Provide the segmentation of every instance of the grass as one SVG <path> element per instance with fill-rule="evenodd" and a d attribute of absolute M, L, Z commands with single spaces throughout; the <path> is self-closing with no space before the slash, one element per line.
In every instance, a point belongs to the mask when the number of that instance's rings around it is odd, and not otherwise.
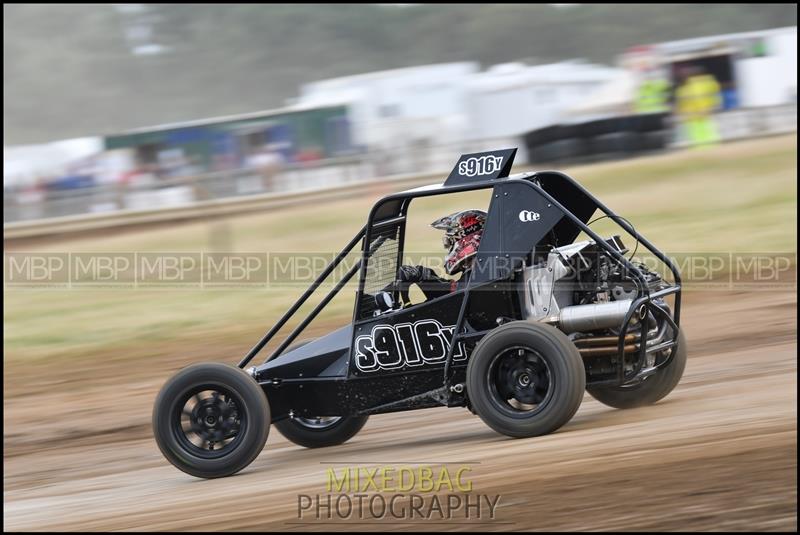
<path fill-rule="evenodd" d="M 564 169 L 610 206 L 633 222 L 637 229 L 668 253 L 697 252 L 795 252 L 797 209 L 796 166 L 796 135 L 729 144 L 701 151 L 685 150 L 652 157 Z M 166 345 L 189 344 L 238 348 L 244 353 L 303 290 L 295 285 L 268 288 L 188 289 L 22 289 L 6 288 L 4 303 L 4 362 L 15 364 L 40 362 L 46 359 L 92 359 L 122 354 L 156 358 Z M 378 197 L 392 191 L 387 187 L 367 190 L 358 198 L 238 217 L 222 221 L 186 224 L 169 228 L 50 243 L 28 251 L 49 252 L 211 251 L 219 249 L 240 252 L 337 252 L 363 224 L 369 209 Z M 413 203 L 407 233 L 407 250 L 441 254 L 440 234 L 427 226 L 433 219 L 460 208 L 487 206 L 488 192 L 420 199 Z M 317 321 L 324 325 L 347 323 L 351 314 L 354 286 L 348 285 Z M 601 220 L 592 227 L 602 235 L 614 232 L 613 225 Z"/>

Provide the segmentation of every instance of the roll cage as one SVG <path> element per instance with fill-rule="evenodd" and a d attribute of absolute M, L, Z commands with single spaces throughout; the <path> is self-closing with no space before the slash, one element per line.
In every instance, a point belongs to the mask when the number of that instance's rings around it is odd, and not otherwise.
<path fill-rule="evenodd" d="M 619 360 L 615 379 L 606 381 L 621 384 L 637 381 L 669 363 L 674 351 L 663 361 L 649 368 L 643 368 L 646 354 L 671 348 L 676 345 L 680 318 L 681 282 L 679 271 L 669 258 L 619 216 L 568 175 L 554 170 L 508 175 L 516 148 L 492 153 L 478 153 L 478 157 L 504 158 L 505 164 L 487 177 L 471 176 L 463 162 L 475 159 L 476 155 L 464 155 L 445 182 L 416 188 L 382 197 L 371 209 L 366 223 L 301 296 L 247 354 L 238 365 L 242 369 L 259 353 L 355 247 L 360 242 L 361 258 L 263 362 L 268 362 L 282 355 L 319 313 L 355 275 L 359 276 L 352 322 L 353 326 L 351 349 L 358 334 L 358 326 L 373 320 L 374 301 L 371 293 L 380 288 L 388 277 L 394 277 L 403 257 L 406 219 L 413 199 L 478 190 L 491 189 L 492 195 L 487 220 L 472 275 L 464 286 L 451 294 L 460 302 L 456 323 L 447 347 L 442 383 L 443 391 L 449 391 L 453 377 L 452 371 L 454 351 L 462 343 L 479 341 L 491 328 L 475 329 L 465 318 L 470 303 L 480 291 L 510 280 L 536 248 L 545 244 L 565 245 L 573 242 L 582 231 L 630 274 L 636 289 L 636 295 L 620 327 L 618 338 Z M 598 209 L 668 267 L 674 282 L 652 292 L 640 268 L 591 229 L 587 223 Z M 650 348 L 644 343 L 639 344 L 640 357 L 632 371 L 626 373 L 625 338 L 633 315 L 643 307 L 672 326 L 673 336 Z M 520 225 L 522 210 L 536 212 L 538 225 Z M 671 314 L 653 301 L 674 294 L 674 307 Z M 385 261 L 378 267 L 378 258 Z"/>

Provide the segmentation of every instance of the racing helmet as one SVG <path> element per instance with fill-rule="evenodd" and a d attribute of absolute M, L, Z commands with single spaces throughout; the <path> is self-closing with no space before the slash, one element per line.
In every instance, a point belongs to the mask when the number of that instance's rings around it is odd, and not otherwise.
<path fill-rule="evenodd" d="M 468 264 L 468 260 L 475 256 L 482 236 L 487 214 L 481 210 L 471 209 L 453 213 L 438 219 L 430 224 L 433 228 L 444 231 L 443 244 L 448 251 L 444 260 L 444 267 L 447 274 L 452 275 L 464 270 Z"/>

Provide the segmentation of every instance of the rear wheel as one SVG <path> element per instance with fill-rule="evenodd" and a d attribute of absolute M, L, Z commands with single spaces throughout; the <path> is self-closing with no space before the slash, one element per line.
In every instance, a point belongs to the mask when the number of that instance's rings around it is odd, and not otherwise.
<path fill-rule="evenodd" d="M 152 423 L 157 445 L 167 460 L 180 470 L 197 477 L 214 478 L 232 475 L 250 464 L 262 450 L 267 440 L 270 422 L 269 406 L 262 390 L 252 378 L 239 368 L 219 363 L 204 363 L 190 366 L 180 371 L 167 382 L 157 396 L 153 412 Z"/>
<path fill-rule="evenodd" d="M 311 418 L 297 417 L 285 419 L 274 423 L 274 427 L 286 438 L 296 444 L 308 448 L 316 448 L 332 446 L 342 444 L 357 434 L 366 423 L 368 416 L 354 417 L 328 416 L 330 417 L 315 417 Z M 286 354 L 315 340 L 310 339 L 302 341 L 291 346 L 286 350 Z"/>
<path fill-rule="evenodd" d="M 497 328 L 483 338 L 470 357 L 467 372 L 467 394 L 472 407 L 485 423 L 497 432 L 514 437 L 528 437 L 542 435 L 555 431 L 570 420 L 580 405 L 585 387 L 585 370 L 578 350 L 564 334 L 552 326 L 524 321 L 516 321 Z"/>
<path fill-rule="evenodd" d="M 687 358 L 687 345 L 683 331 L 679 331 L 677 339 L 679 344 L 673 349 L 674 353 L 672 359 L 666 367 L 660 368 L 653 374 L 634 384 L 619 386 L 590 386 L 586 389 L 593 397 L 602 403 L 615 408 L 624 409 L 634 408 L 652 404 L 664 398 L 677 386 L 684 372 Z"/>
<path fill-rule="evenodd" d="M 285 419 L 274 424 L 275 428 L 285 437 L 292 442 L 301 446 L 309 448 L 315 448 L 332 446 L 342 444 L 357 434 L 366 423 L 368 416 L 354 417 L 340 417 L 326 417 L 306 418 L 298 417 Z"/>

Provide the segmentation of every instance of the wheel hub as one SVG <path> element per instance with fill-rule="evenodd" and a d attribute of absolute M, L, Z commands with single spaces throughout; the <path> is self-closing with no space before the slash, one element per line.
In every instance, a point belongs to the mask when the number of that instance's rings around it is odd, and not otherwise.
<path fill-rule="evenodd" d="M 518 376 L 517 381 L 518 385 L 523 388 L 529 386 L 531 382 L 530 375 L 530 370 L 526 368 L 526 370 Z"/>
<path fill-rule="evenodd" d="M 201 439 L 204 444 L 208 444 L 207 449 L 213 450 L 216 444 L 236 435 L 239 426 L 238 413 L 235 403 L 231 400 L 225 399 L 216 391 L 211 396 L 200 399 L 196 397 L 196 402 L 189 415 L 191 431 Z"/>
<path fill-rule="evenodd" d="M 539 355 L 532 351 L 521 347 L 517 347 L 508 350 L 498 357 L 495 374 L 495 380 L 498 396 L 508 402 L 514 401 L 520 404 L 533 406 L 541 403 L 546 397 L 550 389 L 551 375 L 546 364 Z"/>

